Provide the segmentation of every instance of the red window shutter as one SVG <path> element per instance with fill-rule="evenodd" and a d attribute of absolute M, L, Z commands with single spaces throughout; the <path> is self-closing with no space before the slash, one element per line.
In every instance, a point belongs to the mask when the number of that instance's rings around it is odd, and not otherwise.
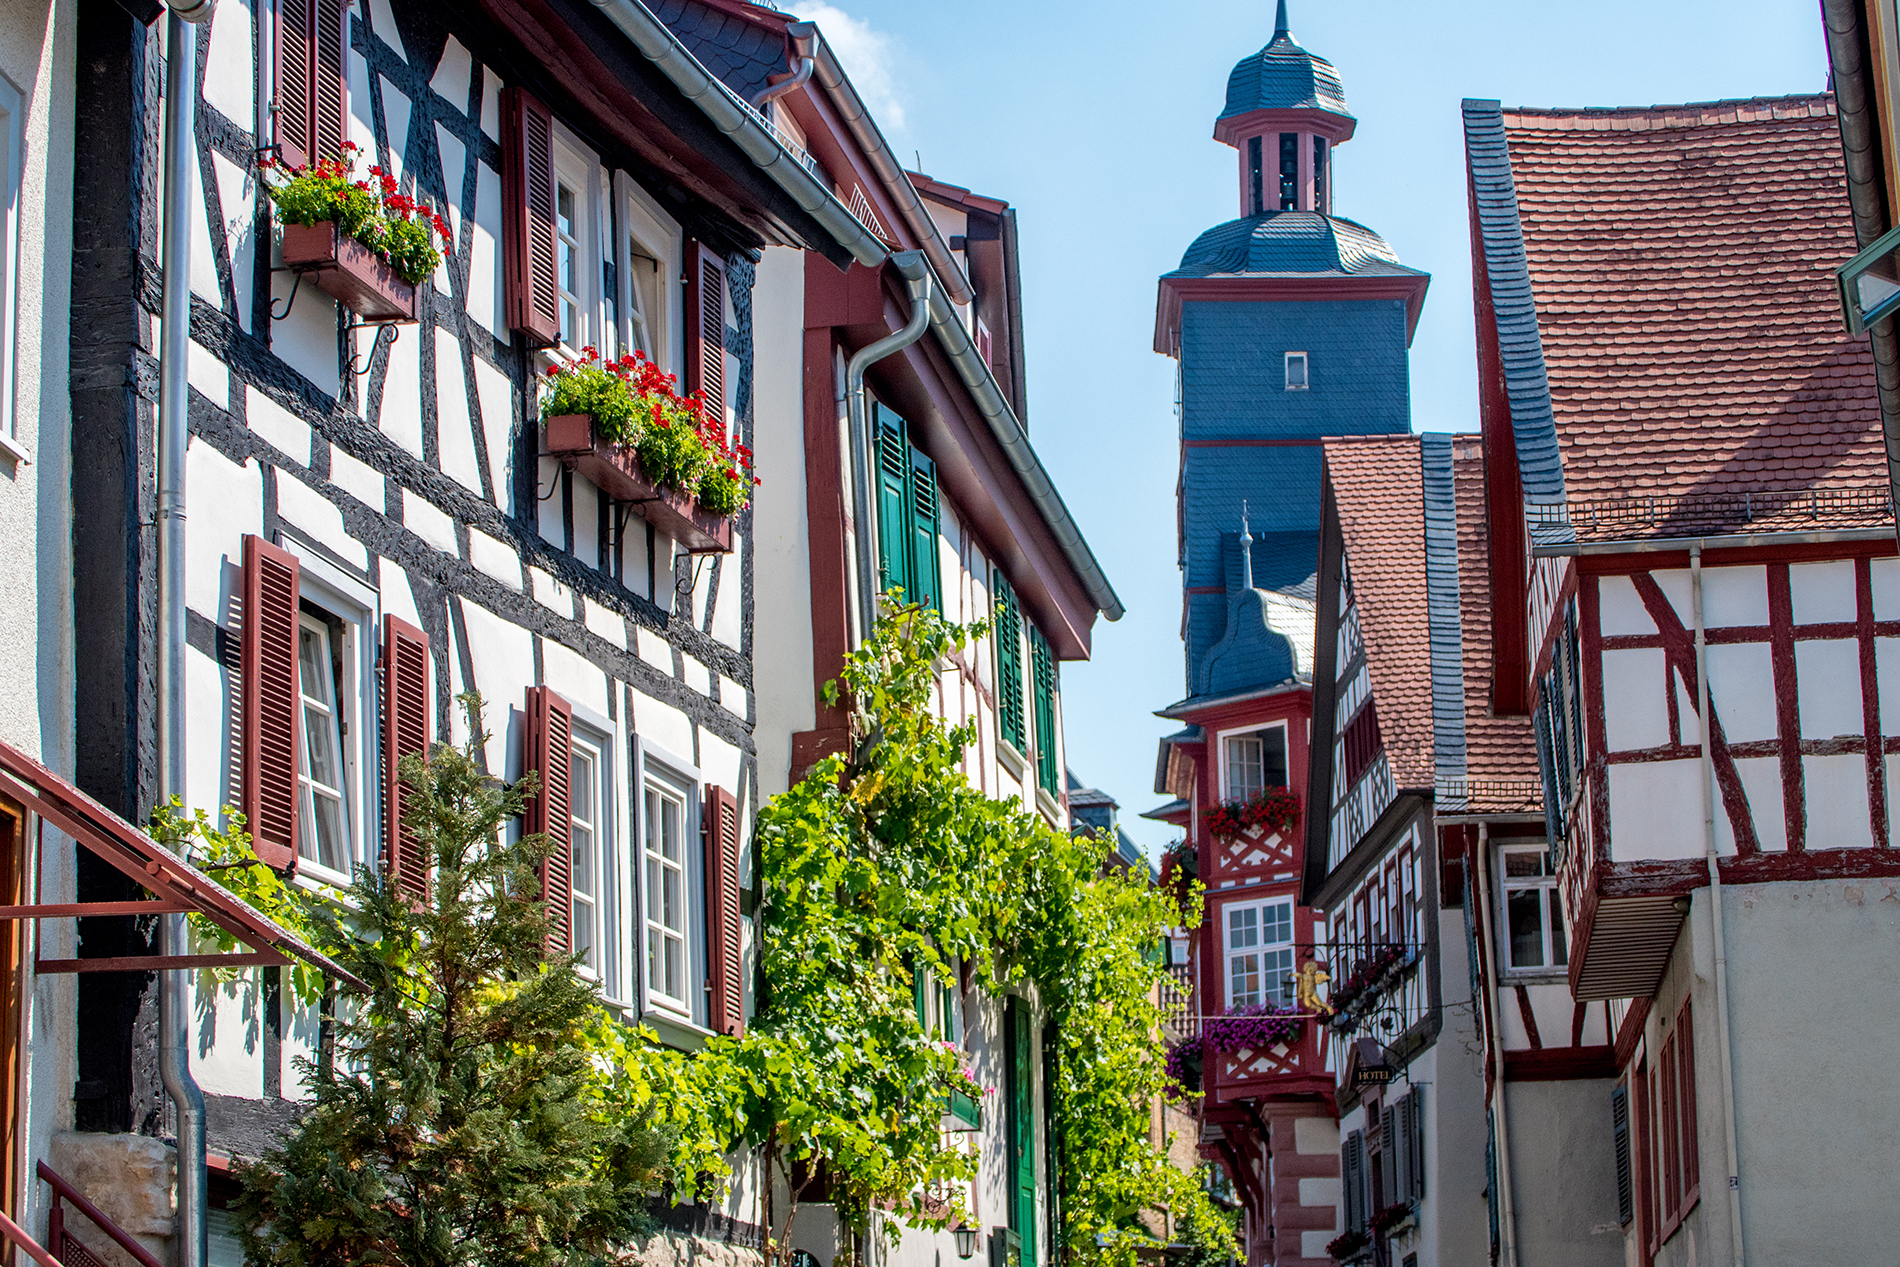
<path fill-rule="evenodd" d="M 538 775 L 539 789 L 524 805 L 524 832 L 549 836 L 553 849 L 540 868 L 541 899 L 547 904 L 550 924 L 545 953 L 551 959 L 572 954 L 571 760 L 572 754 L 571 705 L 549 687 L 528 688 L 526 706 L 527 728 L 525 767 Z"/>
<path fill-rule="evenodd" d="M 1681 1184 L 1685 1205 L 1699 1193 L 1699 1154 L 1694 1063 L 1694 1042 L 1690 1003 L 1685 1001 L 1677 1022 L 1676 1041 L 1678 1045 L 1679 1077 Z"/>
<path fill-rule="evenodd" d="M 1652 1110 L 1650 1077 L 1645 1065 L 1639 1065 L 1632 1079 L 1635 1095 L 1637 1125 L 1636 1129 L 1640 1227 L 1639 1242 L 1649 1254 L 1653 1254 L 1658 1245 L 1658 1229 L 1660 1221 L 1657 1211 L 1654 1117 Z"/>
<path fill-rule="evenodd" d="M 298 659 L 300 566 L 296 557 L 252 534 L 243 538 L 242 571 L 243 575 L 240 718 L 241 804 L 258 858 L 275 869 L 293 869 L 297 859 L 299 711 Z"/>
<path fill-rule="evenodd" d="M 503 93 L 504 273 L 507 320 L 532 346 L 551 346 L 560 340 L 559 298 L 556 286 L 556 198 L 553 156 L 553 118 L 547 107 L 526 91 L 514 86 Z"/>
<path fill-rule="evenodd" d="M 687 293 L 685 297 L 687 335 L 686 390 L 703 392 L 709 413 L 724 423 L 726 398 L 724 347 L 726 279 L 723 260 L 704 245 L 694 242 L 687 251 Z"/>
<path fill-rule="evenodd" d="M 429 680 L 430 642 L 427 633 L 394 616 L 385 615 L 382 664 L 383 680 L 384 869 L 394 884 L 418 902 L 428 901 L 430 860 L 424 856 L 414 835 L 403 828 L 403 815 L 414 794 L 400 779 L 399 766 L 402 756 L 427 754 L 430 735 Z"/>
<path fill-rule="evenodd" d="M 1657 1073 L 1660 1087 L 1658 1110 L 1661 1141 L 1663 1194 L 1662 1208 L 1664 1219 L 1674 1219 L 1680 1211 L 1679 1124 L 1677 1090 L 1676 1044 L 1673 1037 L 1664 1043 Z"/>
<path fill-rule="evenodd" d="M 740 840 L 737 798 L 720 786 L 708 787 L 701 827 L 704 842 L 709 958 L 709 1028 L 716 1032 L 735 1035 L 744 1032 L 743 988 L 740 937 L 741 924 L 739 888 Z"/>
<path fill-rule="evenodd" d="M 274 31 L 275 99 L 275 137 L 285 164 L 299 166 L 339 154 L 347 134 L 347 99 L 348 5 L 342 0 L 279 0 Z"/>

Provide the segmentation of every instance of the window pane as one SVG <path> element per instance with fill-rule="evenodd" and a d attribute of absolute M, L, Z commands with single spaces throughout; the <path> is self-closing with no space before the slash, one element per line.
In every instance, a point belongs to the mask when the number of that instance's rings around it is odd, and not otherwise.
<path fill-rule="evenodd" d="M 305 711 L 305 724 L 309 747 L 309 775 L 316 783 L 333 790 L 339 788 L 340 776 L 336 763 L 337 757 L 333 718 L 306 704 Z"/>
<path fill-rule="evenodd" d="M 680 858 L 681 844 L 681 806 L 671 798 L 663 798 L 661 804 L 661 849 L 664 857 L 670 861 L 678 862 Z"/>
<path fill-rule="evenodd" d="M 594 951 L 594 908 L 592 903 L 576 899 L 572 906 L 572 935 L 574 950 L 583 956 L 582 964 L 591 969 L 596 966 Z"/>
<path fill-rule="evenodd" d="M 1550 944 L 1553 950 L 1553 963 L 1558 966 L 1567 966 L 1567 948 L 1561 910 L 1561 904 L 1554 889 L 1545 890 L 1547 897 L 1548 922 L 1550 934 Z"/>
<path fill-rule="evenodd" d="M 683 932 L 683 914 L 684 906 L 681 893 L 681 876 L 678 870 L 666 867 L 663 874 L 662 887 L 662 911 L 661 922 L 668 931 Z"/>
<path fill-rule="evenodd" d="M 1511 967 L 1544 967 L 1543 948 L 1543 912 L 1542 889 L 1524 889 L 1508 892 L 1506 898 Z"/>
<path fill-rule="evenodd" d="M 684 974 L 683 961 L 683 943 L 676 939 L 669 937 L 665 939 L 665 991 L 672 999 L 684 1000 L 683 978 Z"/>
<path fill-rule="evenodd" d="M 1545 874 L 1544 856 L 1542 852 L 1520 850 L 1506 853 L 1503 858 L 1506 878 L 1528 878 L 1539 877 Z"/>
<path fill-rule="evenodd" d="M 1252 906 L 1229 910 L 1229 944 L 1232 949 L 1252 947 L 1259 944 L 1258 918 L 1260 911 Z"/>
<path fill-rule="evenodd" d="M 315 846 L 315 860 L 332 870 L 348 873 L 346 842 L 340 799 L 326 793 L 313 790 L 313 799 Z"/>
<path fill-rule="evenodd" d="M 1292 947 L 1267 952 L 1264 956 L 1265 985 L 1264 992 L 1267 1000 L 1283 1007 L 1292 1004 L 1293 989 L 1290 979 L 1294 969 Z"/>
<path fill-rule="evenodd" d="M 571 846 L 572 852 L 572 886 L 575 892 L 589 897 L 594 894 L 594 837 L 591 829 L 577 825 L 573 829 Z"/>
<path fill-rule="evenodd" d="M 1262 942 L 1268 945 L 1292 941 L 1292 905 L 1289 901 L 1269 905 L 1262 909 L 1264 918 L 1262 933 Z"/>
<path fill-rule="evenodd" d="M 1248 799 L 1262 790 L 1262 745 L 1258 737 L 1234 737 L 1226 740 L 1228 798 L 1241 800 Z"/>
<path fill-rule="evenodd" d="M 1261 992 L 1260 959 L 1259 954 L 1250 953 L 1230 956 L 1230 1007 L 1236 1008 L 1252 1006 L 1259 1002 Z"/>
<path fill-rule="evenodd" d="M 300 628 L 299 658 L 300 662 L 300 687 L 303 694 L 327 707 L 331 704 L 330 687 L 331 676 L 326 635 L 308 626 Z"/>

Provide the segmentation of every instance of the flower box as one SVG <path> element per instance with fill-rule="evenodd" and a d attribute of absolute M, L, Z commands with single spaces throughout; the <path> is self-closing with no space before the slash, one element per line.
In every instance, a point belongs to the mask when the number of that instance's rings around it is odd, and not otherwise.
<path fill-rule="evenodd" d="M 308 276 L 312 282 L 367 323 L 414 322 L 417 318 L 417 286 L 403 279 L 390 264 L 361 243 L 338 232 L 334 220 L 310 225 L 283 225 L 282 235 L 284 265 Z"/>
<path fill-rule="evenodd" d="M 692 554 L 729 553 L 732 548 L 732 518 L 705 512 L 689 492 L 658 486 L 647 478 L 631 448 L 606 442 L 596 434 L 592 418 L 584 413 L 551 416 L 544 420 L 546 452 L 587 477 L 612 499 L 633 503 L 648 522 L 680 543 L 685 551 Z"/>

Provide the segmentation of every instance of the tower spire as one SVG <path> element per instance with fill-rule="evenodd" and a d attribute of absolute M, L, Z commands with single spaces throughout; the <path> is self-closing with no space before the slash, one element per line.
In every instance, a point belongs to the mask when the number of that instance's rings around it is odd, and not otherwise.
<path fill-rule="evenodd" d="M 1254 589 L 1251 559 L 1251 545 L 1255 542 L 1250 533 L 1247 502 L 1243 500 L 1241 531 L 1239 543 L 1243 568 L 1243 590 Z M 1282 11 L 1286 0 L 1280 0 Z"/>
<path fill-rule="evenodd" d="M 1290 37 L 1290 33 L 1286 0 L 1278 0 L 1274 39 L 1284 35 Z"/>

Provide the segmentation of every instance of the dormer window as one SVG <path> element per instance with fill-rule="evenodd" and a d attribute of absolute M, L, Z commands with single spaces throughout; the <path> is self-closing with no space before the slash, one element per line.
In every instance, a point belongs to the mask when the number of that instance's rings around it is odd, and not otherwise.
<path fill-rule="evenodd" d="M 1290 351 L 1285 354 L 1285 389 L 1289 391 L 1306 391 L 1309 387 L 1308 353 L 1302 351 Z"/>

